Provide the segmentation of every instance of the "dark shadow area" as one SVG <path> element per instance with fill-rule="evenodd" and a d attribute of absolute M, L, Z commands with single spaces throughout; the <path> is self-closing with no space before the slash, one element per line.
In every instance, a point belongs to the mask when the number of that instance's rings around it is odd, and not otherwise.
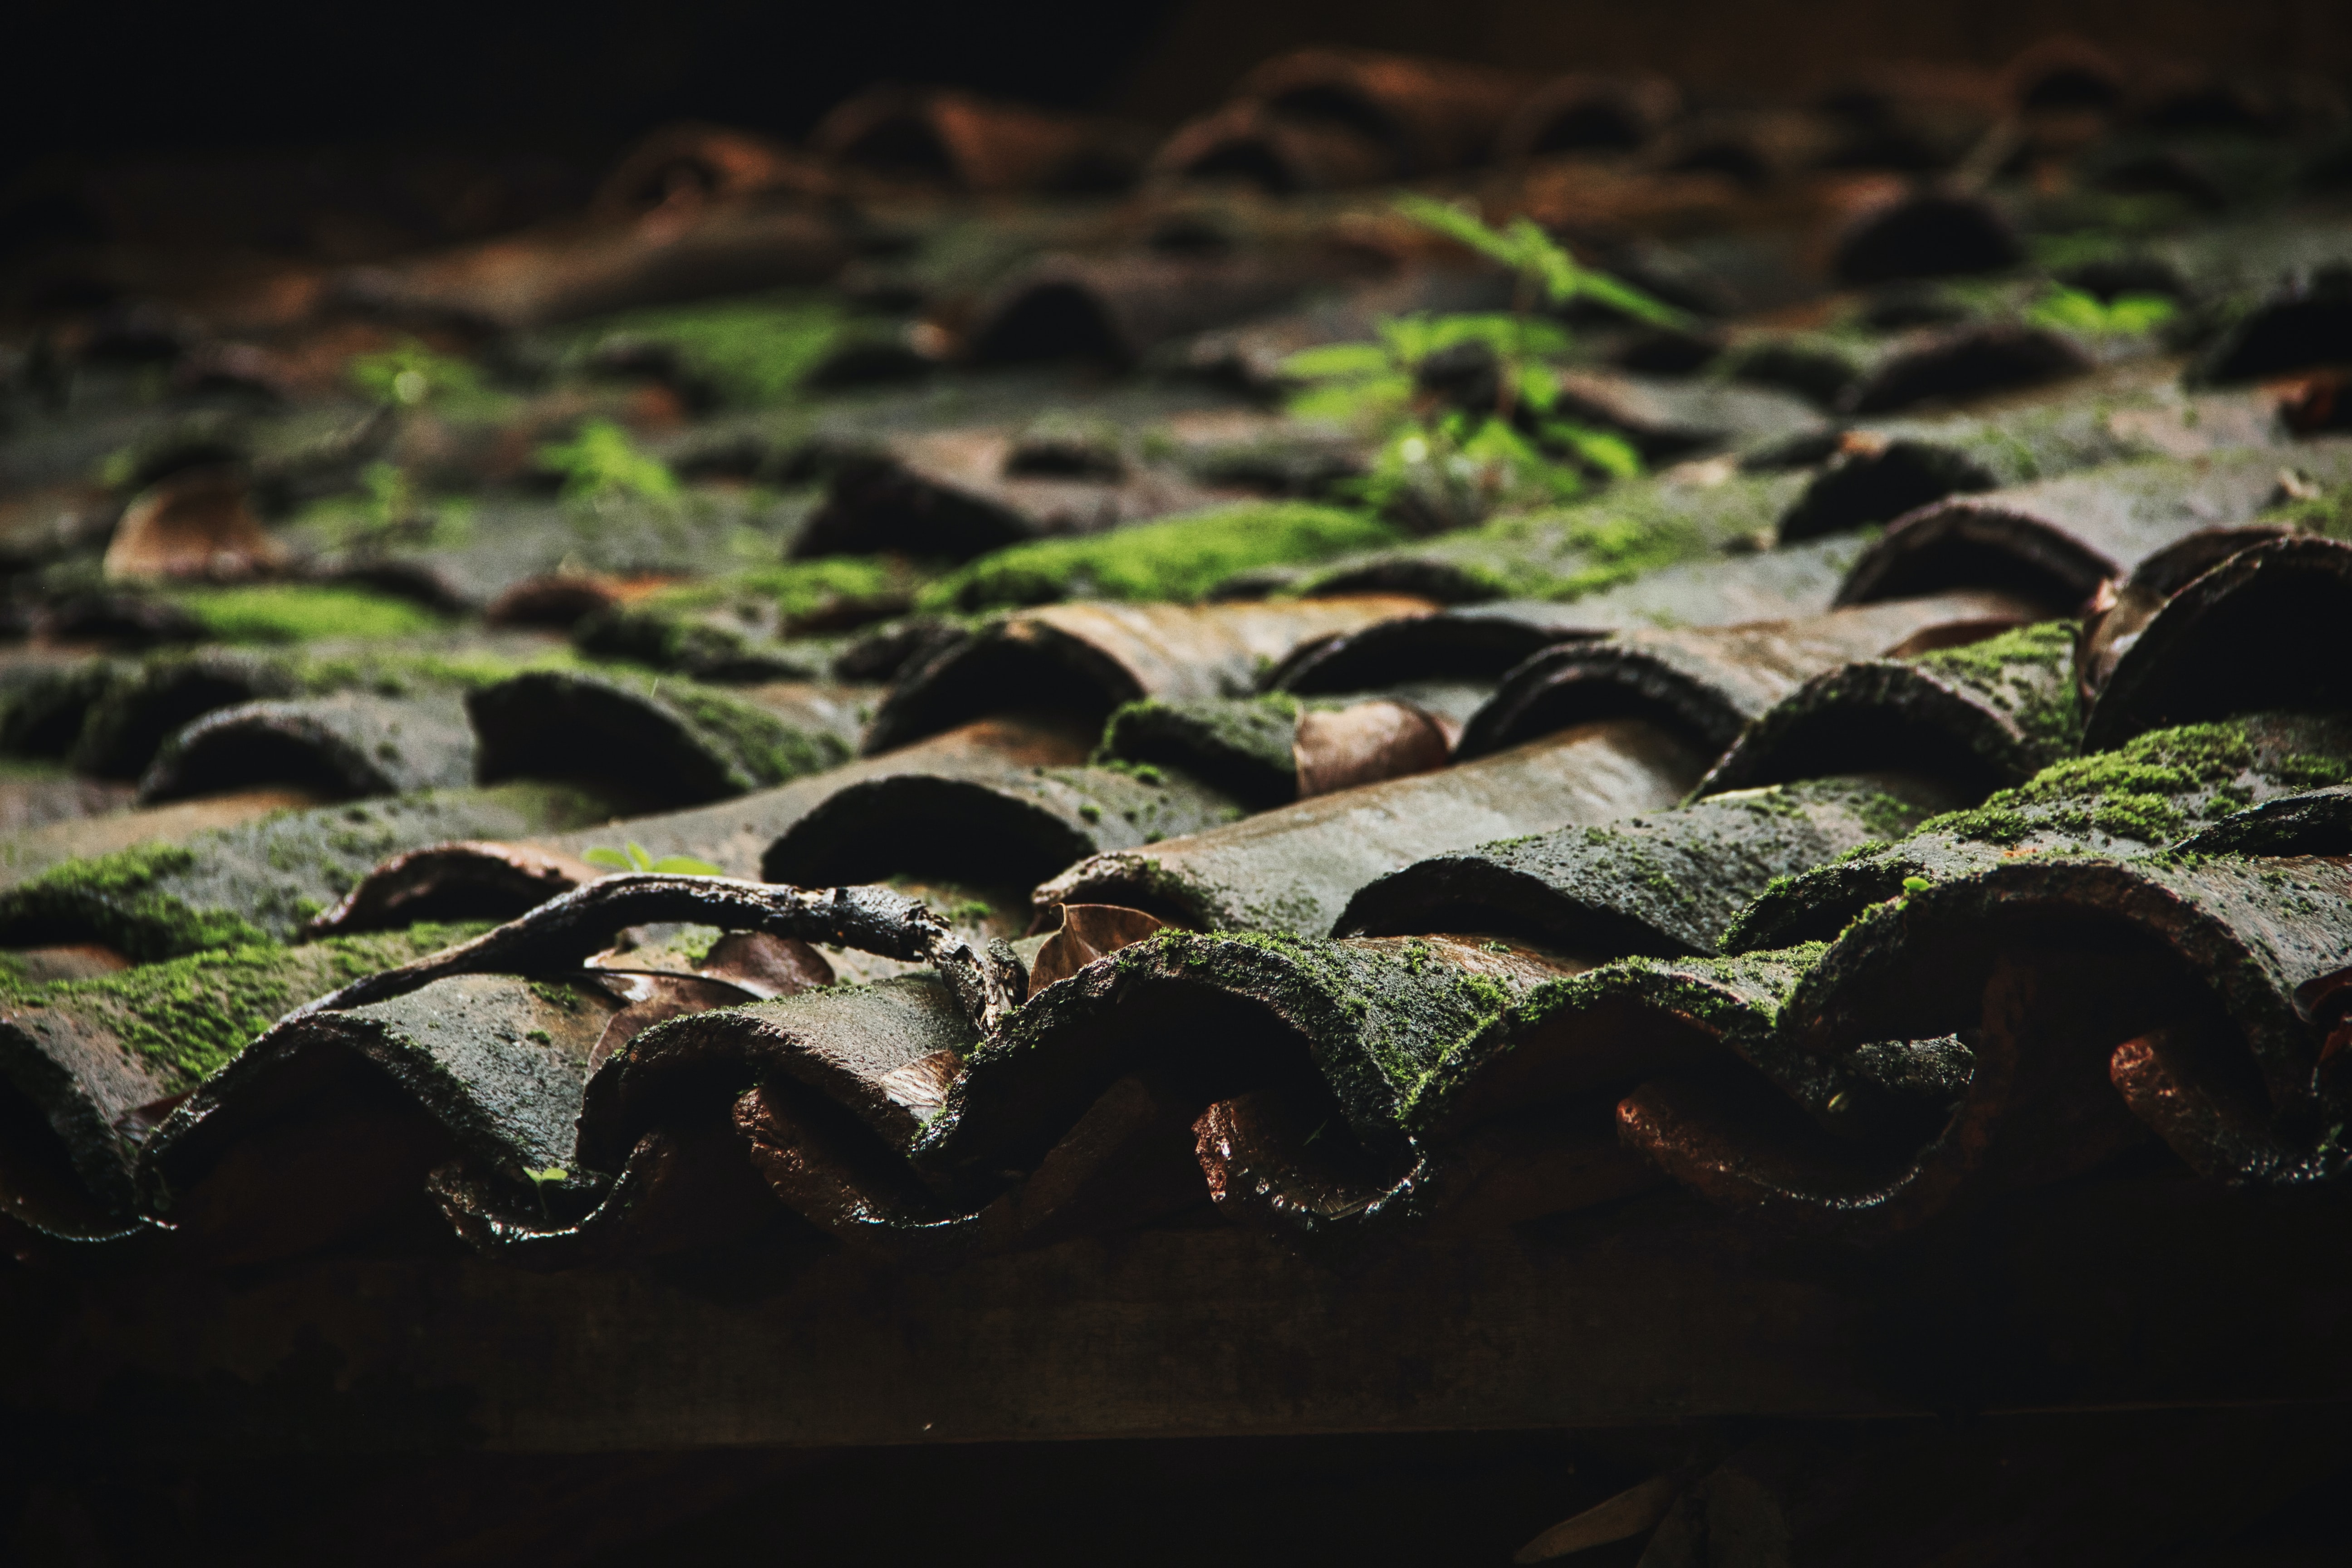
<path fill-rule="evenodd" d="M 207 731 L 170 761 L 167 773 L 147 792 L 149 801 L 180 800 L 232 791 L 278 785 L 299 790 L 324 802 L 345 800 L 380 792 L 383 787 L 376 768 L 343 738 L 299 728 L 279 728 L 258 717 L 251 722 Z"/>
<path fill-rule="evenodd" d="M 656 122 L 687 116 L 799 136 L 834 104 L 881 78 L 950 83 L 1001 96 L 1072 106 L 1092 104 L 1124 74 L 1172 5 L 1154 0 L 1107 11 L 1072 0 L 1036 0 L 1017 7 L 975 7 L 923 0 L 885 7 L 761 6 L 746 0 L 693 0 L 658 6 L 600 0 L 565 6 L 421 1 L 397 16 L 266 0 L 222 10 L 30 0 L 11 16 L 10 53 L 22 65 L 0 118 L 11 160 L 152 148 L 244 148 L 416 141 L 446 144 L 501 136 L 525 147 L 610 149 Z M 312 154 L 313 173 L 331 174 L 337 153 Z"/>
<path fill-rule="evenodd" d="M 1957 797 L 1974 802 L 2011 782 L 1948 724 L 1887 708 L 1832 706 L 1800 717 L 1773 733 L 1770 745 L 1741 770 L 1738 784 L 1724 786 L 1744 788 L 1873 771 L 1922 775 L 1937 780 Z"/>
<path fill-rule="evenodd" d="M 719 755 L 698 742 L 679 719 L 652 701 L 592 684 L 525 676 L 473 694 L 467 703 L 479 740 L 476 777 L 485 784 L 517 779 L 580 783 L 613 788 L 660 810 L 702 804 L 740 793 Z"/>
<path fill-rule="evenodd" d="M 1864 285 L 1898 279 L 1989 272 L 2013 265 L 2024 258 L 2017 236 L 1986 202 L 1969 197 L 1920 195 L 1863 219 L 1839 247 L 1834 268 L 1842 282 Z"/>
<path fill-rule="evenodd" d="M 1859 452 L 1832 465 L 1814 479 L 1780 521 L 1781 542 L 1791 542 L 1896 519 L 1915 509 L 1954 493 L 1994 489 L 1994 478 L 1965 454 L 1950 448 L 1899 438 L 1874 452 Z"/>
<path fill-rule="evenodd" d="M 1010 301 L 973 341 L 972 355 L 982 364 L 1029 363 L 1077 359 L 1121 364 L 1129 355 L 1100 300 L 1092 291 L 1073 282 L 1054 282 L 1038 285 Z"/>
<path fill-rule="evenodd" d="M 793 826 L 762 857 L 762 879 L 801 887 L 819 887 L 886 881 L 895 876 L 1024 890 L 1093 851 L 1092 843 L 1071 825 L 1040 805 L 976 782 L 910 775 L 878 780 L 838 793 Z"/>
<path fill-rule="evenodd" d="M 1979 514 L 1945 526 L 1901 531 L 1872 548 L 1853 572 L 1838 602 L 1843 605 L 1874 603 L 1968 589 L 1997 590 L 2052 606 L 2053 613 L 2068 613 L 2094 592 L 2104 576 L 2103 563 L 2064 535 L 2034 521 Z"/>

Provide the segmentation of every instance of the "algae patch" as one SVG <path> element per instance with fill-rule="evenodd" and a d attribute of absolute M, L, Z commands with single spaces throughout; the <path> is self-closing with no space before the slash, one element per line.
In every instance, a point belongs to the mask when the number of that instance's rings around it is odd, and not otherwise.
<path fill-rule="evenodd" d="M 1074 598 L 1190 601 L 1199 599 L 1227 579 L 1258 568 L 1316 561 L 1397 542 L 1395 527 L 1364 513 L 1300 502 L 1269 502 L 1239 505 L 1166 519 L 1085 538 L 1036 541 L 992 552 L 922 591 L 917 603 L 926 610 L 973 610 L 1047 603 Z"/>
<path fill-rule="evenodd" d="M 237 914 L 224 909 L 199 909 L 157 885 L 165 879 L 195 868 L 196 855 L 183 846 L 155 844 L 133 847 L 97 858 L 67 861 L 20 885 L 5 895 L 5 927 L 20 940 L 88 930 L 136 961 L 210 949 L 271 942 L 268 934 Z"/>
<path fill-rule="evenodd" d="M 291 1008 L 360 978 L 392 969 L 478 934 L 488 924 L 421 924 L 401 932 L 332 939 L 293 950 L 267 943 L 245 943 L 142 966 L 119 974 L 28 986 L 0 980 L 0 1006 L 47 1006 L 110 1031 L 178 1089 L 191 1088 L 242 1050 L 247 1043 Z"/>
<path fill-rule="evenodd" d="M 233 644 L 294 644 L 313 641 L 397 641 L 443 630 L 444 618 L 413 601 L 348 588 L 281 584 L 190 589 L 173 595 L 214 639 Z"/>

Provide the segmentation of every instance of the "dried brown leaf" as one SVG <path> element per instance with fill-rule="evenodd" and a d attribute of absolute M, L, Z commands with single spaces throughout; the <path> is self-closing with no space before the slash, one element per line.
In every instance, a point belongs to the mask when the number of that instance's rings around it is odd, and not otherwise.
<path fill-rule="evenodd" d="M 1106 954 L 1145 939 L 1162 927 L 1163 921 L 1143 911 L 1121 906 L 1098 904 L 1065 904 L 1061 927 L 1045 942 L 1030 966 L 1028 994 L 1034 995 L 1054 982 L 1068 977 Z"/>

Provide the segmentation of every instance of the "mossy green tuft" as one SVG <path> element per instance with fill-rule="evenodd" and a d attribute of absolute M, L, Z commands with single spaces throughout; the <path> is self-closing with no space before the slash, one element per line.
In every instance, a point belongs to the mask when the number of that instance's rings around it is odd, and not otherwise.
<path fill-rule="evenodd" d="M 1394 543 L 1400 536 L 1393 526 L 1364 513 L 1300 502 L 1244 503 L 1163 520 L 1085 538 L 1033 542 L 993 552 L 922 591 L 918 606 L 931 610 L 970 610 L 1042 604 L 1077 598 L 1195 601 L 1236 574 L 1265 567 L 1316 561 Z"/>
<path fill-rule="evenodd" d="M 236 644 L 296 644 L 315 641 L 373 642 L 404 640 L 441 631 L 446 624 L 442 617 L 414 601 L 343 587 L 280 584 L 188 589 L 175 595 L 176 601 L 191 613 L 215 640 Z"/>

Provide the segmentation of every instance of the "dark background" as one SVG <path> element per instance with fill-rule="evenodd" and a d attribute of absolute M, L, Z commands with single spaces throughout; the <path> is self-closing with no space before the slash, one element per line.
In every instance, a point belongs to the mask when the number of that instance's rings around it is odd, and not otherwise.
<path fill-rule="evenodd" d="M 126 5 L 100 0 L 13 0 L 0 26 L 0 146 L 18 167 L 53 156 L 383 142 L 505 142 L 589 151 L 684 115 L 798 134 L 836 100 L 879 77 L 945 82 L 1039 101 L 1104 108 L 1168 122 L 1213 101 L 1248 65 L 1276 50 L 1311 42 L 1355 43 L 1538 68 L 1646 67 L 1715 93 L 1781 97 L 1819 86 L 1859 58 L 1911 58 L 1992 65 L 2048 33 L 2072 29 L 2115 51 L 2254 68 L 2352 75 L 2352 5 L 2339 0 L 583 0 L 562 8 L 498 0 L 226 0 L 223 4 Z"/>
<path fill-rule="evenodd" d="M 1034 0 L 1013 6 L 942 0 L 582 0 L 561 8 L 482 0 L 233 0 L 218 5 L 126 5 L 100 0 L 12 0 L 0 25 L 0 50 L 10 62 L 0 100 L 15 157 L 152 150 L 284 147 L 333 142 L 513 140 L 536 145 L 617 141 L 663 121 L 689 115 L 788 133 L 803 132 L 826 107 L 879 77 L 948 82 L 1046 102 L 1089 105 L 1112 96 L 1174 6 L 1171 0 Z"/>
<path fill-rule="evenodd" d="M 107 0 L 14 0 L 0 12 L 0 264 L 57 247 L 110 241 L 179 250 L 225 247 L 351 261 L 478 237 L 577 210 L 629 142 L 661 124 L 694 118 L 797 138 L 839 100 L 882 79 L 962 86 L 992 95 L 1109 112 L 1168 128 L 1219 100 L 1249 67 L 1285 49 L 1329 42 L 1547 70 L 1655 70 L 1675 79 L 1691 100 L 1793 100 L 1838 85 L 1872 62 L 1907 61 L 1996 68 L 2031 43 L 2071 30 L 2124 59 L 2330 76 L 2352 87 L 2352 0 L 583 0 L 561 8 L 510 0 L 228 0 L 224 4 L 126 5 Z"/>

